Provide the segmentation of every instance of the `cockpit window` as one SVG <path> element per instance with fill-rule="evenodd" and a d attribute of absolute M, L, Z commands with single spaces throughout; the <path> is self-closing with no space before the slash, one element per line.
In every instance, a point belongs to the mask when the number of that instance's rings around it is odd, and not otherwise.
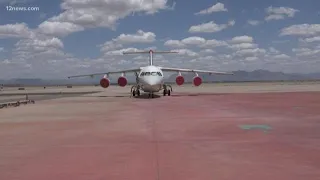
<path fill-rule="evenodd" d="M 140 76 L 151 76 L 149 75 L 156 76 L 162 76 L 161 72 L 141 72 Z"/>

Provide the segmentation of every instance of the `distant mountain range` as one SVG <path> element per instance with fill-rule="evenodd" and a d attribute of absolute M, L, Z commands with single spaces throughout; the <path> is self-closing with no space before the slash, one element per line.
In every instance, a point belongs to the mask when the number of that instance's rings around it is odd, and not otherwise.
<path fill-rule="evenodd" d="M 320 73 L 313 73 L 305 74 L 291 73 L 273 72 L 266 70 L 256 70 L 251 72 L 245 71 L 234 71 L 234 75 L 205 75 L 207 74 L 201 75 L 204 82 L 237 82 L 258 81 L 281 81 L 304 80 L 320 80 Z M 99 83 L 100 77 L 96 77 L 92 79 L 91 78 L 67 79 L 53 79 L 49 80 L 43 79 L 26 79 L 22 78 L 18 79 L 0 80 L 0 84 L 15 86 L 27 86 L 30 85 L 37 86 L 68 85 L 98 85 Z M 185 82 L 191 82 L 194 75 L 193 73 L 182 74 L 185 78 Z M 175 82 L 175 77 L 176 79 L 177 74 L 172 74 L 167 80 L 167 82 Z M 128 76 L 128 82 L 135 82 L 135 76 Z M 112 78 L 111 83 L 115 85 L 117 78 Z"/>
<path fill-rule="evenodd" d="M 304 80 L 320 80 L 320 73 L 315 73 L 303 74 L 293 73 L 273 72 L 266 70 L 256 70 L 251 72 L 245 71 L 233 71 L 234 75 L 209 75 L 205 74 L 200 76 L 202 77 L 204 82 L 235 82 L 266 81 L 283 81 Z M 186 82 L 191 82 L 194 76 L 194 74 L 193 73 L 183 74 Z M 173 75 L 172 75 L 168 78 L 168 82 L 174 82 L 177 75 L 175 74 Z"/>

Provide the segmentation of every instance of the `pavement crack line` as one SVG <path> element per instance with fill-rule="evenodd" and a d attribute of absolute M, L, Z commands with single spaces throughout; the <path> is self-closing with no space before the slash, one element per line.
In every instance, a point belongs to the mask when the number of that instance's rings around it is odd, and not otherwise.
<path fill-rule="evenodd" d="M 152 129 L 153 137 L 154 141 L 153 141 L 155 145 L 155 150 L 156 170 L 157 168 L 156 176 L 156 180 L 160 180 L 160 176 L 159 161 L 159 141 L 157 136 L 156 127 L 156 123 L 154 118 L 150 118 L 152 119 Z"/>

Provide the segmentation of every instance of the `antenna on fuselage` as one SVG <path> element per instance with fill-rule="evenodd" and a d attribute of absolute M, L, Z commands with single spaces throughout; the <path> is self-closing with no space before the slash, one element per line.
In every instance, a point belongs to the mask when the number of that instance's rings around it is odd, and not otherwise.
<path fill-rule="evenodd" d="M 148 51 L 137 51 L 127 52 L 123 52 L 124 56 L 126 54 L 144 54 L 148 53 L 149 55 L 149 64 L 150 66 L 153 65 L 153 55 L 154 53 L 161 54 L 177 53 L 179 52 L 175 51 L 156 51 L 150 50 Z"/>

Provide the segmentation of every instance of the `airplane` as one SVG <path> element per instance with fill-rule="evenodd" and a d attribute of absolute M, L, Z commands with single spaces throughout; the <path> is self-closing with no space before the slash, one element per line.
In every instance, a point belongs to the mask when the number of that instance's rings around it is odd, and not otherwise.
<path fill-rule="evenodd" d="M 156 51 L 151 50 L 147 51 L 141 51 L 123 52 L 124 55 L 129 54 L 149 54 L 149 62 L 148 66 L 136 68 L 117 71 L 82 75 L 71 76 L 67 78 L 86 77 L 92 77 L 99 75 L 104 75 L 100 82 L 100 86 L 104 88 L 108 88 L 110 84 L 109 75 L 112 74 L 122 74 L 118 79 L 118 85 L 122 87 L 126 87 L 127 83 L 126 73 L 134 73 L 136 77 L 136 84 L 131 87 L 131 96 L 140 96 L 141 90 L 146 93 L 148 93 L 148 97 L 154 98 L 154 94 L 162 90 L 163 90 L 163 96 L 170 96 L 173 88 L 169 84 L 165 84 L 164 80 L 164 76 L 163 72 L 178 72 L 176 79 L 176 84 L 179 86 L 183 85 L 185 81 L 183 75 L 182 77 L 181 72 L 193 72 L 195 75 L 193 79 L 193 86 L 200 86 L 202 83 L 202 78 L 197 73 L 208 73 L 209 75 L 214 74 L 233 75 L 233 73 L 227 72 L 222 72 L 202 70 L 176 68 L 155 66 L 153 63 L 153 54 L 157 53 L 158 54 L 179 53 L 174 51 Z"/>

